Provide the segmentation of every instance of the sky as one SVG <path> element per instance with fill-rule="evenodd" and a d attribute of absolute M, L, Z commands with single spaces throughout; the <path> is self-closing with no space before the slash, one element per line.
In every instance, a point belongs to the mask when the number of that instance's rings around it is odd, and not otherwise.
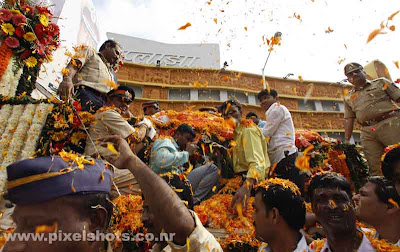
<path fill-rule="evenodd" d="M 279 30 L 282 34 L 281 46 L 274 47 L 264 72 L 268 76 L 284 77 L 291 72 L 296 80 L 299 76 L 306 80 L 315 80 L 337 82 L 345 78 L 343 71 L 345 63 L 358 62 L 364 65 L 377 58 L 387 65 L 393 80 L 400 78 L 400 71 L 393 62 L 400 61 L 400 13 L 389 22 L 389 26 L 394 25 L 396 29 L 392 31 L 386 28 L 370 42 L 366 44 L 369 34 L 374 30 L 379 28 L 382 21 L 385 25 L 389 16 L 400 9 L 400 0 L 208 0 L 93 0 L 101 27 L 104 32 L 112 32 L 167 43 L 181 44 L 194 43 L 218 43 L 220 47 L 221 65 L 226 60 L 229 65 L 226 69 L 260 74 L 268 54 L 268 46 L 263 38 L 270 38 Z M 182 31 L 177 29 L 189 22 L 191 26 Z"/>

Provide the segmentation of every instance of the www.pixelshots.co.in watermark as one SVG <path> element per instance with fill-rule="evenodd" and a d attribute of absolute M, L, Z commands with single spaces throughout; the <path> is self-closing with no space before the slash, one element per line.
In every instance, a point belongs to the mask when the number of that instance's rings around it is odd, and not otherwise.
<path fill-rule="evenodd" d="M 6 242 L 11 241 L 20 241 L 47 242 L 50 244 L 57 242 L 74 242 L 87 241 L 91 242 L 98 241 L 106 241 L 113 242 L 111 241 L 134 242 L 140 242 L 144 241 L 157 242 L 172 241 L 176 233 L 162 233 L 158 236 L 156 236 L 152 233 L 141 233 L 133 234 L 125 233 L 119 234 L 109 233 L 105 233 L 98 231 L 94 232 L 87 232 L 84 230 L 80 233 L 66 233 L 61 230 L 57 232 L 49 233 L 16 233 L 4 234 Z"/>

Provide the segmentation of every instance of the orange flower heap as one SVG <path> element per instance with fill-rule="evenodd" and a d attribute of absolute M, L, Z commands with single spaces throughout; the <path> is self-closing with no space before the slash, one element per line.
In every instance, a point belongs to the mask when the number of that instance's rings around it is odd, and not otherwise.
<path fill-rule="evenodd" d="M 114 214 L 114 221 L 112 227 L 111 225 L 111 230 L 114 234 L 119 235 L 123 233 L 128 231 L 132 233 L 138 232 L 139 228 L 143 227 L 143 223 L 141 222 L 141 218 L 143 203 L 141 196 L 137 195 L 133 195 L 129 194 L 130 195 L 123 195 L 115 199 L 113 202 L 116 206 L 117 210 Z"/>

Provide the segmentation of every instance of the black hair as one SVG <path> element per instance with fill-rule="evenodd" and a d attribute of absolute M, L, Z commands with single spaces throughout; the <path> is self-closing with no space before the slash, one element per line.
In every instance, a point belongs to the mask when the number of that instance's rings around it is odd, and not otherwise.
<path fill-rule="evenodd" d="M 270 95 L 274 98 L 276 98 L 278 95 L 277 91 L 273 89 L 270 90 L 270 91 L 267 89 L 265 89 L 261 91 L 257 94 L 258 101 L 259 100 L 264 96 L 268 96 Z"/>
<path fill-rule="evenodd" d="M 192 190 L 191 185 L 187 179 L 181 179 L 179 175 L 175 174 L 160 174 L 160 177 L 172 188 L 173 188 L 178 197 L 183 201 L 188 208 L 188 209 L 193 210 L 194 205 L 193 202 L 193 194 Z M 141 195 L 143 201 L 145 201 L 145 198 L 143 192 Z"/>
<path fill-rule="evenodd" d="M 99 50 L 99 51 L 103 51 L 106 47 L 106 46 L 108 43 L 111 48 L 115 48 L 116 46 L 120 46 L 119 45 L 116 41 L 112 40 L 108 40 L 104 42 L 101 46 Z"/>
<path fill-rule="evenodd" d="M 258 187 L 256 190 L 256 194 L 260 192 L 267 211 L 272 210 L 270 209 L 274 208 L 278 209 L 279 213 L 291 229 L 298 231 L 303 228 L 305 224 L 306 208 L 304 199 L 299 195 L 295 194 L 290 187 L 283 187 L 282 185 L 270 183 L 267 190 L 263 187 Z"/>
<path fill-rule="evenodd" d="M 252 117 L 254 117 L 258 118 L 258 115 L 257 114 L 253 112 L 249 112 L 246 116 L 246 119 L 248 119 Z"/>
<path fill-rule="evenodd" d="M 193 128 L 187 124 L 182 124 L 180 125 L 179 125 L 175 132 L 175 133 L 179 132 L 181 134 L 187 133 L 191 134 L 194 139 L 196 136 L 196 134 Z"/>
<path fill-rule="evenodd" d="M 315 189 L 320 188 L 338 188 L 345 191 L 348 195 L 351 201 L 352 197 L 352 192 L 350 183 L 346 180 L 346 178 L 336 173 L 331 172 L 327 172 L 327 173 L 318 174 L 316 175 L 312 178 L 308 187 L 308 195 L 312 203 L 313 196 Z"/>
<path fill-rule="evenodd" d="M 132 96 L 132 102 L 135 98 L 135 91 L 131 87 L 124 85 L 119 85 L 117 89 L 113 89 L 107 93 L 107 96 L 111 96 L 115 91 L 119 90 L 128 91 Z"/>
<path fill-rule="evenodd" d="M 226 101 L 218 108 L 218 109 L 221 114 L 224 115 L 225 115 L 227 111 L 226 112 L 226 108 L 228 107 L 228 104 L 230 104 L 230 106 L 235 106 L 240 110 L 238 111 L 242 112 L 242 105 L 238 100 L 234 99 L 230 99 Z"/>
<path fill-rule="evenodd" d="M 394 205 L 388 201 L 391 199 L 397 203 L 399 206 L 400 204 L 400 197 L 397 191 L 393 182 L 389 180 L 382 176 L 373 176 L 368 178 L 367 182 L 373 183 L 375 186 L 375 192 L 379 200 L 384 203 L 390 205 Z"/>
<path fill-rule="evenodd" d="M 385 177 L 390 180 L 393 180 L 395 175 L 394 172 L 396 164 L 400 161 L 400 147 L 398 147 L 391 150 L 387 153 L 386 154 L 384 159 L 381 165 L 382 172 Z"/>

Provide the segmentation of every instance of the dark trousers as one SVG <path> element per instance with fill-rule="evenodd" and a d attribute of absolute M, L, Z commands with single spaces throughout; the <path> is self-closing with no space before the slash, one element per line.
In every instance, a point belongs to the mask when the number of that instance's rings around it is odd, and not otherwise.
<path fill-rule="evenodd" d="M 106 101 L 105 94 L 102 93 L 89 87 L 80 85 L 76 88 L 77 92 L 77 98 L 80 103 L 82 107 L 82 111 L 92 112 L 93 113 L 95 112 L 106 104 Z"/>
<path fill-rule="evenodd" d="M 295 162 L 298 155 L 298 153 L 296 152 L 290 155 L 285 155 L 285 158 L 280 161 L 277 165 L 274 172 L 276 177 L 283 179 L 287 179 L 295 183 L 299 188 L 302 194 L 304 193 L 304 190 L 306 174 L 300 172 L 300 170 L 295 167 Z"/>

